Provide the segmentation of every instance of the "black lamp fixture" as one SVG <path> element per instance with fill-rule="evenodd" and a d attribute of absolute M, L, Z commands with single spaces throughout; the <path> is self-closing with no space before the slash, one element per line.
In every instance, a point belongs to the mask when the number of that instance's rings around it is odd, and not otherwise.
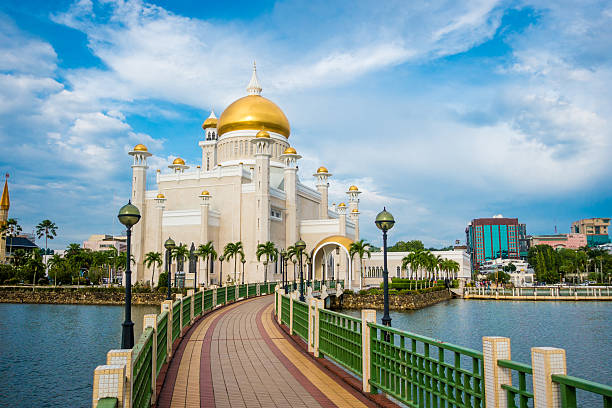
<path fill-rule="evenodd" d="M 297 249 L 299 253 L 300 273 L 300 296 L 299 300 L 303 302 L 305 301 L 304 292 L 303 270 L 302 259 L 302 254 L 306 247 L 306 243 L 303 240 L 299 239 L 295 244 L 295 248 Z"/>
<path fill-rule="evenodd" d="M 119 221 L 127 228 L 127 245 L 125 281 L 125 320 L 122 324 L 122 336 L 121 349 L 129 349 L 133 348 L 134 342 L 134 332 L 133 328 L 134 324 L 131 320 L 131 228 L 140 220 L 141 216 L 138 208 L 129 202 L 119 210 L 118 217 Z"/>
<path fill-rule="evenodd" d="M 391 213 L 387 212 L 385 206 L 382 211 L 376 216 L 375 223 L 378 228 L 383 231 L 383 260 L 384 304 L 384 314 L 382 320 L 382 324 L 391 327 L 391 319 L 389 315 L 389 299 L 388 280 L 387 257 L 387 231 L 394 227 L 395 221 Z"/>
<path fill-rule="evenodd" d="M 167 287 L 167 295 L 166 299 L 171 301 L 171 280 L 170 267 L 172 252 L 176 246 L 175 241 L 169 237 L 165 242 L 164 246 L 166 250 L 166 265 Z"/>

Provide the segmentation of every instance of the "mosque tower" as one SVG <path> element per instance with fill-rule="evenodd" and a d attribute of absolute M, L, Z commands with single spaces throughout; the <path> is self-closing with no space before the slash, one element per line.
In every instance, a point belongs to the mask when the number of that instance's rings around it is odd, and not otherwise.
<path fill-rule="evenodd" d="M 257 133 L 255 138 L 251 140 L 255 147 L 255 172 L 256 220 L 256 240 L 257 244 L 262 244 L 270 240 L 270 199 L 269 195 L 270 175 L 270 151 L 269 146 L 271 142 L 270 134 L 266 130 L 262 130 Z"/>
<path fill-rule="evenodd" d="M 201 126 L 205 134 L 205 140 L 199 142 L 199 144 L 202 149 L 202 169 L 205 171 L 209 171 L 216 167 L 217 163 L 217 152 L 218 130 L 217 128 L 218 120 L 213 110 L 212 109 L 209 116 Z"/>
<path fill-rule="evenodd" d="M 348 201 L 349 203 L 349 219 L 354 223 L 355 227 L 355 235 L 354 240 L 359 242 L 359 214 L 360 216 L 359 207 L 359 200 L 358 195 L 361 194 L 357 186 L 351 185 L 346 193 L 349 197 Z"/>
<path fill-rule="evenodd" d="M 146 182 L 147 158 L 152 155 L 144 144 L 139 144 L 134 147 L 134 150 L 129 152 L 129 156 L 133 156 L 133 163 L 132 167 L 133 171 L 132 182 L 131 202 L 138 208 L 143 219 L 138 223 L 132 227 L 132 246 L 131 251 L 136 261 L 135 282 L 140 282 L 144 281 L 144 242 L 146 233 L 145 228 L 146 223 L 143 216 L 146 214 L 145 201 Z"/>
<path fill-rule="evenodd" d="M 8 187 L 8 179 L 9 175 L 8 172 L 5 176 L 5 182 L 1 198 L 0 199 L 0 227 L 4 226 L 8 219 L 8 212 L 10 207 L 10 203 Z M 4 263 L 6 259 L 6 240 L 3 234 L 0 238 L 0 262 Z"/>
<path fill-rule="evenodd" d="M 317 179 L 316 185 L 317 189 L 321 195 L 321 203 L 319 209 L 319 219 L 327 219 L 328 217 L 329 206 L 328 199 L 328 191 L 329 187 L 328 178 L 333 175 L 328 172 L 327 167 L 321 166 L 313 176 Z"/>
<path fill-rule="evenodd" d="M 293 245 L 298 239 L 297 201 L 297 162 L 301 157 L 293 147 L 290 147 L 285 150 L 281 156 L 285 164 L 284 171 L 284 188 L 286 196 L 286 216 L 285 249 Z"/>

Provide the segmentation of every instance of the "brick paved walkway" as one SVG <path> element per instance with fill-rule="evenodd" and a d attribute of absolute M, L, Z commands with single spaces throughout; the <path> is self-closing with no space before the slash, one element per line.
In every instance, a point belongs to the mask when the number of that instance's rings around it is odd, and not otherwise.
<path fill-rule="evenodd" d="M 158 401 L 157 407 L 322 407 L 359 407 L 374 406 L 371 402 L 315 363 L 294 345 L 279 329 L 273 320 L 273 296 L 268 296 L 240 302 L 221 309 L 204 317 L 186 334 L 170 364 Z"/>

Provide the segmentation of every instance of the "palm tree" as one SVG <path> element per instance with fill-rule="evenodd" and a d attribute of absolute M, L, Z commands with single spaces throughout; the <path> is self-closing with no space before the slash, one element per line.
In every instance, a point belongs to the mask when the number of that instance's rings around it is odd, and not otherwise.
<path fill-rule="evenodd" d="M 147 254 L 146 252 L 144 259 L 144 263 L 147 268 L 151 268 L 152 265 L 153 267 L 153 271 L 151 279 L 151 287 L 155 286 L 154 285 L 154 282 L 155 268 L 161 266 L 162 262 L 162 254 L 158 252 L 148 252 Z"/>
<path fill-rule="evenodd" d="M 236 276 L 238 255 L 244 258 L 243 243 L 239 241 L 235 243 L 231 243 L 226 244 L 223 254 L 224 258 L 228 261 L 232 258 L 234 258 L 234 281 L 236 282 L 237 277 Z"/>
<path fill-rule="evenodd" d="M 363 260 L 365 256 L 371 259 L 371 245 L 367 242 L 366 243 L 364 239 L 351 243 L 349 250 L 349 254 L 352 262 L 354 255 L 359 255 L 360 271 L 360 288 L 364 286 L 363 275 Z"/>
<path fill-rule="evenodd" d="M 410 269 L 410 279 L 416 279 L 418 278 L 417 274 L 419 269 L 424 266 L 424 261 L 423 250 L 418 249 L 405 256 L 402 260 L 402 268 L 408 270 L 408 266 Z"/>
<path fill-rule="evenodd" d="M 57 267 L 64 261 L 62 257 L 58 254 L 54 254 L 48 261 L 47 263 L 47 267 L 52 268 L 52 267 L 56 267 L 55 269 L 54 286 L 58 285 L 57 284 Z"/>
<path fill-rule="evenodd" d="M 213 262 L 217 258 L 217 254 L 214 248 L 214 245 L 212 241 L 207 242 L 209 243 L 199 245 L 196 251 L 197 256 L 198 256 L 204 260 L 206 265 L 206 286 L 208 286 L 209 280 L 208 272 L 208 268 L 209 258 L 212 258 Z"/>
<path fill-rule="evenodd" d="M 47 255 L 48 249 L 48 239 L 52 239 L 56 236 L 57 228 L 56 224 L 51 221 L 47 219 L 39 223 L 36 227 L 36 234 L 39 239 L 44 236 L 45 240 L 45 255 Z"/>
<path fill-rule="evenodd" d="M 177 272 L 178 270 L 178 265 L 179 261 L 183 261 L 184 259 L 188 258 L 190 254 L 186 244 L 178 244 L 173 250 L 171 254 L 171 258 L 176 260 L 177 262 Z M 175 287 L 177 287 L 178 286 L 176 280 L 176 276 L 175 278 Z"/>
<path fill-rule="evenodd" d="M 33 277 L 33 290 L 36 283 L 36 278 L 37 272 L 43 272 L 45 267 L 45 266 L 42 262 L 42 258 L 37 252 L 33 252 L 30 258 L 27 262 L 27 267 L 33 271 L 34 272 Z"/>
<path fill-rule="evenodd" d="M 278 251 L 273 242 L 269 241 L 263 244 L 258 244 L 256 252 L 258 262 L 263 255 L 267 258 L 264 262 L 264 283 L 267 282 L 267 266 L 270 261 L 276 261 L 278 256 Z"/>
<path fill-rule="evenodd" d="M 22 228 L 19 224 L 17 220 L 13 218 L 9 218 L 0 228 L 0 235 L 11 238 L 10 242 L 11 252 L 13 251 L 12 242 L 14 237 L 18 235 L 22 232 Z"/>

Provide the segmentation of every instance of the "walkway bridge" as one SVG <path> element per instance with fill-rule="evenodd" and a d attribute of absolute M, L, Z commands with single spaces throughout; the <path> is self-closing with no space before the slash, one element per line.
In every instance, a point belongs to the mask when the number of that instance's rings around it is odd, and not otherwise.
<path fill-rule="evenodd" d="M 465 299 L 485 299 L 508 300 L 544 300 L 567 301 L 589 300 L 602 301 L 612 301 L 612 286 L 575 286 L 571 287 L 555 286 L 538 286 L 534 287 L 498 288 L 474 287 L 466 287 L 462 289 L 462 297 Z"/>
<path fill-rule="evenodd" d="M 484 337 L 482 352 L 377 324 L 375 310 L 362 310 L 361 319 L 324 309 L 324 300 L 310 297 L 304 302 L 299 302 L 297 291 L 288 294 L 275 283 L 230 286 L 204 290 L 163 302 L 160 314 L 145 315 L 143 332 L 133 349 L 108 351 L 106 365 L 98 366 L 94 373 L 92 407 L 111 407 L 316 407 L 323 406 L 354 407 L 402 405 L 412 407 L 562 407 L 595 406 L 612 407 L 612 387 L 569 376 L 565 362 L 565 350 L 547 347 L 533 347 L 531 365 L 517 362 L 510 359 L 510 339 L 502 337 Z M 588 404 L 579 404 L 583 398 Z"/>

